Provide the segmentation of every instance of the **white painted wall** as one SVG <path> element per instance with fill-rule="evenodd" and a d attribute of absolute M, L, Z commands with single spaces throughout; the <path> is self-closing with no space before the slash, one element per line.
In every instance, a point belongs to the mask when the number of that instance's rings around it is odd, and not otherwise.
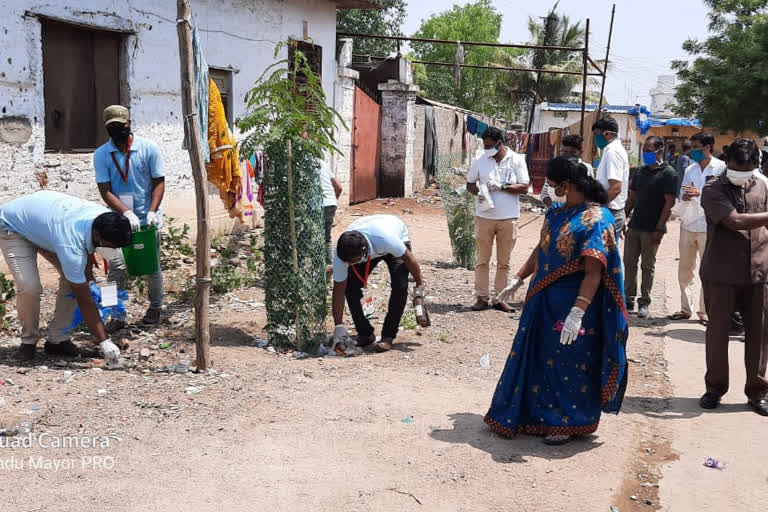
<path fill-rule="evenodd" d="M 0 203 L 39 189 L 36 172 L 45 171 L 51 188 L 98 201 L 90 155 L 45 154 L 41 25 L 36 15 L 42 15 L 95 28 L 133 32 L 126 39 L 128 59 L 127 77 L 134 132 L 159 144 L 166 164 L 166 213 L 192 223 L 195 217 L 193 183 L 186 152 L 181 149 L 182 138 L 179 68 L 175 2 L 164 0 L 55 0 L 45 3 L 22 0 L 4 0 L 0 28 L 0 117 L 19 116 L 28 118 L 32 125 L 32 137 L 22 145 L 0 142 Z M 331 104 L 337 74 L 335 58 L 335 4 L 327 0 L 193 0 L 192 7 L 195 23 L 200 31 L 207 60 L 210 66 L 234 69 L 233 89 L 235 118 L 244 112 L 244 95 L 274 59 L 275 44 L 290 38 L 303 39 L 303 21 L 308 22 L 308 34 L 314 43 L 323 46 L 323 86 Z M 226 215 L 217 197 L 212 195 L 212 213 L 226 221 Z"/>

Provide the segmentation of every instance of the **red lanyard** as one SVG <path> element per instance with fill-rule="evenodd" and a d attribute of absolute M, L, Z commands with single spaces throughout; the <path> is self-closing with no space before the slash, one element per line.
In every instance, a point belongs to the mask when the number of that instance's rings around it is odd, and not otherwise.
<path fill-rule="evenodd" d="M 122 179 L 124 183 L 128 182 L 129 165 L 130 157 L 130 152 L 133 140 L 132 134 L 129 139 L 125 155 L 125 171 L 122 170 L 119 165 L 115 156 L 114 152 L 111 153 L 112 160 Z"/>
<path fill-rule="evenodd" d="M 363 283 L 363 288 L 367 288 L 367 284 L 370 272 L 370 268 L 371 260 L 369 257 L 366 263 L 365 278 L 361 277 L 360 273 L 357 270 L 355 265 L 352 265 L 352 269 L 357 278 Z"/>

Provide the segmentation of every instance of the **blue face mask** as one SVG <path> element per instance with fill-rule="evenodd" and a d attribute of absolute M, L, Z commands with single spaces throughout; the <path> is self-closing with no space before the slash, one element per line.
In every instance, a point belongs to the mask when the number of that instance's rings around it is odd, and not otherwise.
<path fill-rule="evenodd" d="M 691 152 L 691 158 L 697 163 L 705 159 L 706 157 L 702 149 L 692 149 Z"/>
<path fill-rule="evenodd" d="M 643 161 L 645 165 L 655 165 L 657 162 L 657 156 L 655 152 L 643 152 Z"/>
<path fill-rule="evenodd" d="M 603 134 L 599 134 L 594 136 L 593 139 L 597 147 L 602 150 L 604 148 L 608 145 L 608 141 Z"/>

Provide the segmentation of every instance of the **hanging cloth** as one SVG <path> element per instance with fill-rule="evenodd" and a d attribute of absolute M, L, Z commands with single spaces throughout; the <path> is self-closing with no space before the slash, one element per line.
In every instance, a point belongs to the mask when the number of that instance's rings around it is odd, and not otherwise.
<path fill-rule="evenodd" d="M 478 121 L 477 119 L 471 116 L 467 116 L 467 120 L 466 122 L 467 126 L 467 130 L 471 135 L 475 135 L 477 133 Z"/>
<path fill-rule="evenodd" d="M 200 138 L 201 142 L 208 139 L 209 105 L 209 69 L 202 49 L 201 42 L 197 29 L 193 26 L 192 33 L 192 39 L 194 67 L 194 91 L 197 110 L 197 122 L 195 123 L 200 133 Z M 210 148 L 205 144 L 201 144 L 201 152 L 205 163 L 210 162 Z M 185 136 L 182 148 L 189 149 L 190 144 L 185 130 Z"/>
<path fill-rule="evenodd" d="M 423 167 L 427 172 L 427 176 L 434 179 L 437 170 L 438 162 L 438 142 L 436 128 L 434 107 L 428 106 L 425 109 L 424 155 L 423 153 Z"/>
<path fill-rule="evenodd" d="M 242 212 L 238 207 L 237 199 L 242 189 L 242 179 L 237 146 L 228 126 L 223 105 L 219 91 L 213 80 L 209 78 L 209 122 L 207 138 L 211 156 L 211 160 L 206 166 L 209 181 L 218 188 L 220 196 L 231 218 L 242 218 Z"/>

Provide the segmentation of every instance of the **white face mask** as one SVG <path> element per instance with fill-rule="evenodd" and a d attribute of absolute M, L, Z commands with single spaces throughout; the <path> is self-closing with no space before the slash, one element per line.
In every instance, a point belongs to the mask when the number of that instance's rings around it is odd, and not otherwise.
<path fill-rule="evenodd" d="M 116 258 L 118 254 L 118 250 L 116 248 L 102 247 L 97 247 L 96 250 L 104 259 L 108 260 L 112 260 Z"/>
<path fill-rule="evenodd" d="M 754 171 L 740 171 L 729 169 L 727 169 L 727 177 L 732 184 L 736 186 L 741 186 L 745 185 L 754 174 Z"/>
<path fill-rule="evenodd" d="M 554 202 L 563 203 L 565 203 L 567 198 L 567 196 L 559 196 L 555 195 L 554 198 Z"/>
<path fill-rule="evenodd" d="M 486 150 L 485 149 L 484 156 L 488 158 L 492 158 L 496 156 L 497 155 L 499 150 L 498 147 L 495 146 L 491 148 Z"/>

